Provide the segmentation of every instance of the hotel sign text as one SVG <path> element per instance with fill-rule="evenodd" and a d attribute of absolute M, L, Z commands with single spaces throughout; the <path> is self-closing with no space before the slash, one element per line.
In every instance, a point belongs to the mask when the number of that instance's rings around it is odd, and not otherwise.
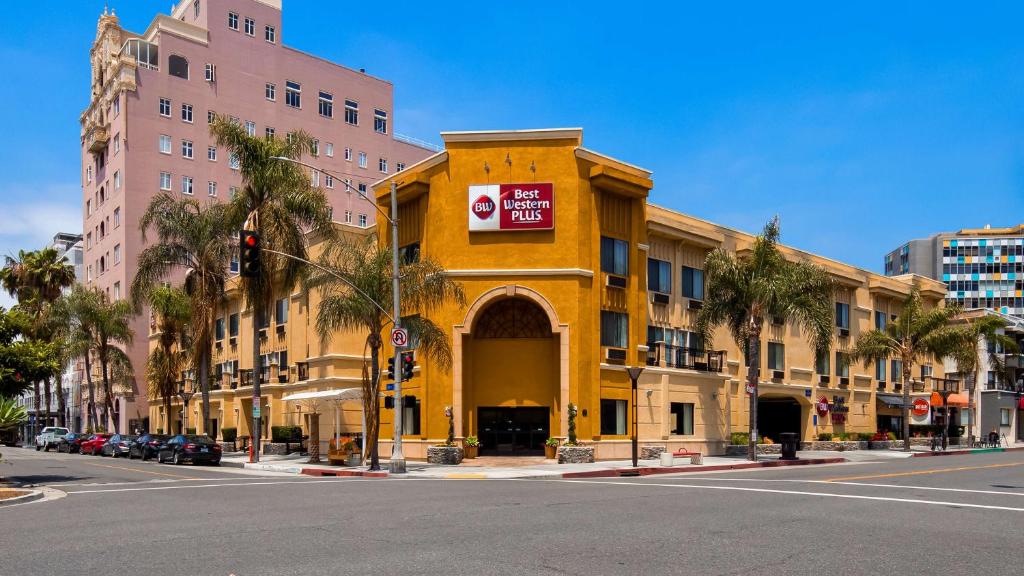
<path fill-rule="evenodd" d="M 522 184 L 470 185 L 468 193 L 468 214 L 470 231 L 509 231 L 532 230 L 551 230 L 554 226 L 553 183 L 531 183 Z"/>

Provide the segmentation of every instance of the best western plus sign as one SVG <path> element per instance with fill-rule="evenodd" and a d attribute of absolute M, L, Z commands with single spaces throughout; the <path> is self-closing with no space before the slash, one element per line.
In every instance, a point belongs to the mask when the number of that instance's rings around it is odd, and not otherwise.
<path fill-rule="evenodd" d="M 553 183 L 474 185 L 469 187 L 468 195 L 469 231 L 476 231 L 551 230 L 554 225 Z"/>

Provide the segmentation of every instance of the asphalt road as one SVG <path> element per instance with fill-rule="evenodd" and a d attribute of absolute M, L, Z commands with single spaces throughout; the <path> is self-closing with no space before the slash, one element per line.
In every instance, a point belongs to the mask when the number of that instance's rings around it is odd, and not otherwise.
<path fill-rule="evenodd" d="M 66 493 L 64 497 L 0 509 L 0 575 L 185 574 L 189 575 L 390 574 L 827 574 L 1019 574 L 1024 563 L 1024 453 L 1016 452 L 734 472 L 590 480 L 475 480 L 321 479 L 202 467 L 178 466 L 4 449 L 12 464 L 0 469 L 11 480 L 45 484 Z"/>

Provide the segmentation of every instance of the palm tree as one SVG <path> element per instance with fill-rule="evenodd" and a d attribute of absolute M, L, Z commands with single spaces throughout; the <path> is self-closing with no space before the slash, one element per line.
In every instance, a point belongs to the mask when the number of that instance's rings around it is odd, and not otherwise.
<path fill-rule="evenodd" d="M 964 335 L 948 323 L 961 311 L 957 306 L 939 307 L 926 310 L 923 304 L 919 286 L 915 283 L 902 303 L 902 308 L 895 320 L 887 324 L 883 330 L 875 329 L 859 335 L 848 356 L 849 361 L 882 362 L 890 358 L 900 359 L 903 398 L 902 415 L 902 428 L 905 452 L 911 449 L 909 422 L 911 376 L 913 367 L 922 360 L 943 358 L 964 344 Z"/>
<path fill-rule="evenodd" d="M 85 365 L 84 370 L 88 393 L 87 410 L 87 430 L 96 430 L 98 426 L 98 417 L 96 406 L 95 388 L 92 371 L 92 353 L 96 327 L 96 311 L 102 306 L 102 294 L 96 289 L 76 284 L 71 291 L 56 302 L 53 311 L 53 321 L 55 328 L 55 336 L 61 339 L 66 347 L 66 354 L 72 357 L 83 357 Z"/>
<path fill-rule="evenodd" d="M 260 407 L 261 398 L 260 344 L 259 327 L 264 325 L 275 285 L 285 290 L 291 290 L 303 274 L 308 256 L 307 234 L 311 232 L 323 239 L 333 238 L 334 231 L 331 221 L 331 209 L 323 190 L 312 186 L 310 180 L 296 164 L 276 159 L 282 157 L 299 159 L 311 149 L 312 139 L 302 131 L 290 134 L 286 139 L 251 137 L 237 121 L 230 121 L 217 117 L 211 125 L 211 133 L 219 146 L 223 147 L 238 164 L 243 184 L 228 205 L 230 229 L 246 228 L 260 235 L 264 249 L 261 270 L 256 277 L 241 277 L 241 288 L 248 304 L 253 309 L 253 407 Z M 258 452 L 261 429 L 259 418 L 254 418 L 252 436 Z"/>
<path fill-rule="evenodd" d="M 190 297 L 181 289 L 159 286 L 148 291 L 147 298 L 156 323 L 156 330 L 159 335 L 158 346 L 151 351 L 146 363 L 146 379 L 150 399 L 162 400 L 167 420 L 165 433 L 171 433 L 171 399 L 176 392 L 179 376 L 189 361 L 189 348 L 180 346 L 186 334 L 192 310 Z"/>
<path fill-rule="evenodd" d="M 1006 368 L 1000 351 L 1013 354 L 1019 351 L 1015 340 L 1000 331 L 1010 324 L 999 316 L 986 313 L 974 319 L 966 315 L 960 316 L 964 323 L 959 327 L 962 343 L 953 350 L 951 357 L 957 365 L 957 369 L 969 383 L 966 387 L 969 391 L 968 424 L 969 443 L 973 445 L 974 434 L 973 427 L 974 391 L 979 381 L 978 373 L 982 365 L 981 349 L 984 345 L 988 351 L 988 363 L 997 374 L 1003 374 Z"/>
<path fill-rule="evenodd" d="M 307 288 L 320 288 L 321 300 L 317 314 L 317 329 L 321 338 L 328 342 L 337 330 L 355 330 L 367 332 L 364 349 L 369 348 L 370 356 L 369 372 L 364 368 L 363 387 L 363 402 L 367 423 L 367 436 L 364 441 L 369 449 L 371 469 L 380 469 L 378 456 L 380 372 L 379 355 L 383 342 L 383 331 L 389 321 L 383 310 L 392 302 L 392 254 L 389 247 L 380 243 L 375 235 L 364 239 L 347 239 L 335 244 L 326 246 L 319 260 L 320 267 L 310 273 Z M 446 333 L 425 316 L 450 303 L 464 306 L 465 298 L 461 285 L 450 278 L 442 266 L 432 259 L 426 258 L 401 266 L 401 307 L 409 315 L 401 319 L 402 325 L 410 331 L 410 340 L 443 371 L 448 371 L 451 365 L 451 348 Z"/>
<path fill-rule="evenodd" d="M 145 242 L 147 230 L 154 228 L 158 239 L 144 249 L 138 258 L 138 270 L 131 286 L 131 299 L 137 310 L 141 310 L 141 304 L 179 267 L 185 270 L 184 291 L 190 302 L 191 334 L 192 348 L 189 356 L 198 375 L 202 399 L 204 431 L 210 433 L 209 385 L 212 357 L 212 345 L 216 306 L 223 298 L 231 257 L 234 249 L 227 205 L 212 203 L 204 205 L 191 198 L 176 198 L 168 194 L 162 193 L 154 197 L 140 220 L 140 228 Z"/>
<path fill-rule="evenodd" d="M 794 322 L 803 328 L 807 338 L 818 354 L 828 353 L 834 327 L 834 282 L 826 269 L 808 262 L 787 260 L 778 248 L 779 225 L 777 216 L 764 227 L 763 233 L 756 238 L 751 253 L 734 256 L 722 248 L 709 252 L 705 264 L 706 286 L 704 303 L 698 314 L 697 328 L 704 342 L 712 342 L 714 328 L 725 325 L 739 347 L 748 351 L 747 390 L 750 395 L 748 457 L 756 461 L 758 393 L 761 336 L 765 320 L 773 317 Z"/>
<path fill-rule="evenodd" d="M 113 418 L 114 433 L 119 433 L 119 419 L 113 417 L 113 400 L 115 393 L 111 380 L 123 382 L 130 379 L 131 363 L 123 349 L 131 345 L 134 335 L 130 325 L 134 312 L 130 303 L 124 300 L 110 302 L 102 292 L 99 299 L 100 305 L 94 309 L 94 327 L 92 348 L 100 365 L 104 396 L 104 404 L 108 418 Z M 117 374 L 114 379 L 111 374 Z"/>

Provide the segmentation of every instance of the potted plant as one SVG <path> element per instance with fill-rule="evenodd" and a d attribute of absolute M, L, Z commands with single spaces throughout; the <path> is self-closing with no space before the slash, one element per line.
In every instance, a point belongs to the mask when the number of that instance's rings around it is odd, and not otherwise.
<path fill-rule="evenodd" d="M 559 440 L 553 437 L 549 437 L 545 442 L 544 448 L 545 452 L 545 459 L 556 459 L 556 452 L 559 445 Z"/>
<path fill-rule="evenodd" d="M 465 438 L 465 449 L 464 458 L 469 459 L 473 459 L 477 457 L 479 448 L 479 439 L 475 436 L 472 435 Z"/>
<path fill-rule="evenodd" d="M 454 436 L 454 414 L 452 406 L 446 406 L 444 412 L 449 421 L 449 426 L 447 439 L 442 445 L 436 446 L 429 446 L 427 450 L 427 459 L 428 463 L 436 464 L 457 465 L 461 463 L 464 457 L 464 449 L 456 444 Z"/>

